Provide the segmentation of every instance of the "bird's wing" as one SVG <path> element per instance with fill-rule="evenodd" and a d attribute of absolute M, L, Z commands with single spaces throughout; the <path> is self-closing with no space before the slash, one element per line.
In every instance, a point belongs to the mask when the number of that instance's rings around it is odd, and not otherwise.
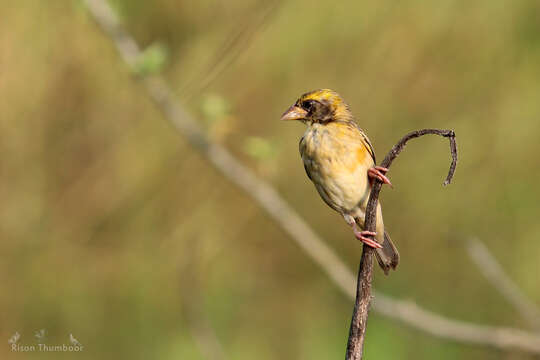
<path fill-rule="evenodd" d="M 301 156 L 303 156 L 304 150 L 305 152 L 305 147 L 304 136 L 302 136 L 299 142 L 299 151 Z"/>
<path fill-rule="evenodd" d="M 313 181 L 312 176 L 311 176 L 309 171 L 308 170 L 307 166 L 304 162 L 304 168 L 307 175 L 310 180 Z"/>
<path fill-rule="evenodd" d="M 305 151 L 305 146 L 304 137 L 302 137 L 299 142 L 299 151 L 302 158 L 303 160 L 303 155 Z M 311 176 L 309 171 L 305 162 L 304 163 L 304 168 L 307 175 L 309 179 L 313 181 L 312 176 Z"/>
<path fill-rule="evenodd" d="M 372 145 L 368 137 L 355 121 L 336 121 L 335 123 L 342 129 L 346 129 L 345 134 L 349 134 L 347 138 L 351 140 L 355 143 L 360 143 L 368 152 L 373 160 L 374 163 L 376 163 L 375 153 Z"/>
<path fill-rule="evenodd" d="M 362 143 L 368 151 L 370 154 L 375 164 L 376 164 L 376 162 L 375 153 L 372 145 L 369 139 L 362 129 L 355 123 L 357 122 L 353 122 L 354 125 L 359 132 L 361 136 Z"/>

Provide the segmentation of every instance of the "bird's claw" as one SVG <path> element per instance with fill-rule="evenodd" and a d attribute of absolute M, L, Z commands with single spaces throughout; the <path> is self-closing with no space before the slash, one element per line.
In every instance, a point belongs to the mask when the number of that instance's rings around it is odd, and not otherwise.
<path fill-rule="evenodd" d="M 373 248 L 381 248 L 383 247 L 379 243 L 372 239 L 365 236 L 376 236 L 376 232 L 368 231 L 359 231 L 361 232 L 356 232 L 354 233 L 356 238 L 365 244 Z"/>
<path fill-rule="evenodd" d="M 384 184 L 386 184 L 393 188 L 393 186 L 390 181 L 385 175 L 388 171 L 388 169 L 380 166 L 376 166 L 374 167 L 369 169 L 368 172 L 368 176 L 371 182 L 374 178 L 379 180 Z"/>

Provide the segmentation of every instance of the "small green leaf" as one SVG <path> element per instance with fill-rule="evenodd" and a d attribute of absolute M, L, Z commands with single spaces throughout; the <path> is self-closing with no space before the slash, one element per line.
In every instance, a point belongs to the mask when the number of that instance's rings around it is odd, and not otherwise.
<path fill-rule="evenodd" d="M 211 124 L 223 118 L 229 114 L 231 107 L 227 100 L 221 96 L 214 94 L 209 94 L 204 96 L 201 103 L 201 110 L 203 115 L 207 122 Z"/>
<path fill-rule="evenodd" d="M 148 47 L 141 53 L 134 66 L 133 70 L 136 74 L 144 76 L 149 75 L 156 74 L 162 71 L 168 60 L 169 55 L 168 50 L 164 44 L 158 43 L 154 43 Z"/>
<path fill-rule="evenodd" d="M 274 144 L 266 139 L 258 137 L 249 137 L 245 140 L 243 148 L 246 154 L 256 159 L 261 160 L 266 160 L 271 158 L 276 155 L 276 148 Z"/>

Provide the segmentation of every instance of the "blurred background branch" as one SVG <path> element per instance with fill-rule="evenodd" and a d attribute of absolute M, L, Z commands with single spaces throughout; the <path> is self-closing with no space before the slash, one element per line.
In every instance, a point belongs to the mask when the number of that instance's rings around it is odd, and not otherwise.
<path fill-rule="evenodd" d="M 142 79 L 149 95 L 170 122 L 185 136 L 192 146 L 201 151 L 210 162 L 226 177 L 241 188 L 261 206 L 271 217 L 330 277 L 349 297 L 354 298 L 354 277 L 350 271 L 331 249 L 325 243 L 281 197 L 271 186 L 256 177 L 251 170 L 238 161 L 233 155 L 222 146 L 209 141 L 193 119 L 174 98 L 173 93 L 165 81 L 159 75 Z M 511 348 L 540 354 L 540 336 L 509 328 L 482 326 L 449 319 L 423 309 L 411 303 L 392 299 L 387 296 L 374 292 L 375 298 L 373 305 L 375 311 L 432 335 L 473 344 L 481 344 L 503 349 Z M 104 0 L 84 0 L 87 6 L 96 21 L 111 38 L 118 49 L 123 59 L 130 67 L 134 66 L 141 55 L 141 51 L 134 39 L 121 27 L 116 15 Z"/>
<path fill-rule="evenodd" d="M 471 238 L 465 242 L 467 252 L 470 258 L 476 265 L 480 272 L 489 282 L 508 302 L 514 306 L 521 315 L 531 326 L 536 331 L 540 330 L 540 313 L 537 306 L 528 299 L 514 282 L 508 275 L 490 252 L 483 242 L 476 238 Z"/>

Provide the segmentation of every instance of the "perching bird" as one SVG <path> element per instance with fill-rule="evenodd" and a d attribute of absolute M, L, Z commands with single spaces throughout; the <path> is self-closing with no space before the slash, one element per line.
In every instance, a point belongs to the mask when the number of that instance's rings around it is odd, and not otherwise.
<path fill-rule="evenodd" d="M 392 185 L 385 175 L 388 169 L 375 165 L 375 156 L 373 148 L 368 138 L 355 122 L 348 105 L 334 90 L 321 89 L 309 92 L 301 96 L 282 116 L 281 120 L 298 120 L 308 125 L 307 129 L 300 141 L 299 148 L 306 172 L 324 201 L 333 209 L 342 215 L 346 222 L 351 226 L 356 237 L 364 243 L 376 249 L 376 257 L 380 266 L 387 275 L 390 269 L 395 269 L 399 261 L 398 251 L 385 231 L 380 203 L 377 208 L 376 233 L 364 231 L 365 213 L 373 179 L 376 178 L 387 184 Z M 375 241 L 367 237 L 369 235 L 375 236 Z"/>

